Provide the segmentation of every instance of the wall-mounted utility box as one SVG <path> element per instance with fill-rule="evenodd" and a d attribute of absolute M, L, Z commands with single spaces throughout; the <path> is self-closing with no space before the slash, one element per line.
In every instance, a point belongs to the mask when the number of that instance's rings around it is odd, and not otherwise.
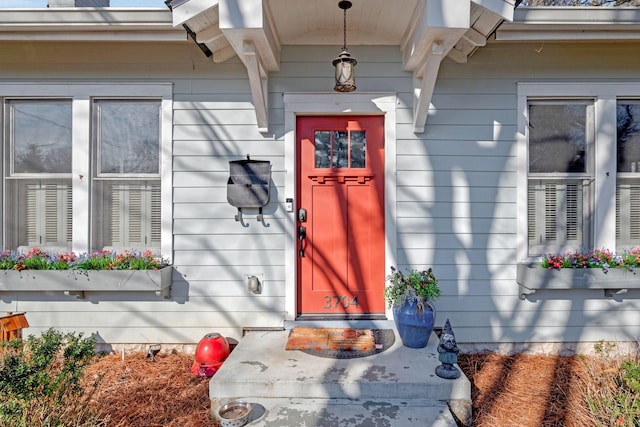
<path fill-rule="evenodd" d="M 243 208 L 259 208 L 258 220 L 262 221 L 262 208 L 268 204 L 270 196 L 271 165 L 269 161 L 257 160 L 251 160 L 248 155 L 246 160 L 237 160 L 229 162 L 230 175 L 227 184 L 227 199 L 230 204 L 238 209 L 238 215 L 236 215 L 236 221 L 240 221 Z"/>

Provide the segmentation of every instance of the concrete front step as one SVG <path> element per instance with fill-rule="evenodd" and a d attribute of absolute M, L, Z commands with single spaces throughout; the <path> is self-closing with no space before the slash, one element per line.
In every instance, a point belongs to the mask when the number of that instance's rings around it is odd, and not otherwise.
<path fill-rule="evenodd" d="M 457 425 L 446 403 L 429 401 L 424 399 L 402 400 L 391 399 L 379 400 L 316 399 L 278 398 L 255 398 L 250 397 L 245 400 L 253 404 L 253 408 L 250 414 L 247 426 L 254 427 L 277 427 L 294 426 L 299 427 L 378 426 L 400 427 L 407 426 L 456 427 Z M 212 409 L 216 406 L 214 402 Z"/>
<path fill-rule="evenodd" d="M 399 408 L 402 417 L 413 417 L 420 413 L 430 417 L 435 408 L 444 409 L 449 401 L 470 402 L 471 385 L 464 375 L 455 380 L 446 380 L 436 376 L 434 370 L 439 365 L 437 349 L 438 339 L 434 333 L 425 349 L 411 349 L 403 346 L 396 333 L 396 342 L 387 351 L 368 357 L 349 359 L 332 359 L 313 356 L 302 351 L 285 351 L 289 330 L 279 331 L 251 331 L 242 339 L 218 372 L 211 379 L 209 388 L 213 415 L 217 406 L 233 399 L 247 400 L 263 406 L 266 410 L 265 421 L 289 412 L 292 407 L 312 418 L 317 415 L 321 419 L 330 415 L 326 409 L 330 407 L 338 414 L 349 406 L 358 407 L 360 416 L 368 419 L 370 407 L 372 412 L 379 413 L 391 403 Z M 403 426 L 399 423 L 384 424 L 379 425 Z M 376 403 L 365 407 L 365 402 Z M 432 425 L 428 423 L 406 425 Z M 285 426 L 298 424 L 280 423 Z M 358 423 L 346 425 L 369 425 Z M 317 423 L 313 426 L 326 425 Z"/>

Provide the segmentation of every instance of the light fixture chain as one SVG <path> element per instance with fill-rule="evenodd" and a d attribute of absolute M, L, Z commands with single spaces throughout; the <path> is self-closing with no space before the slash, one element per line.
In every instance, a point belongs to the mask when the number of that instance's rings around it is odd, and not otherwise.
<path fill-rule="evenodd" d="M 343 39 L 344 41 L 343 46 L 343 50 L 347 50 L 347 38 L 346 40 L 347 34 L 346 26 L 347 24 L 347 8 L 343 9 L 344 15 L 343 30 L 344 28 Z"/>

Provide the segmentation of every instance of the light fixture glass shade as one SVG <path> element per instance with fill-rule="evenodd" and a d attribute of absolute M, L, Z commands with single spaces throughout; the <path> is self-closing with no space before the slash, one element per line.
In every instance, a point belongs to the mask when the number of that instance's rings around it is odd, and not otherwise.
<path fill-rule="evenodd" d="M 332 62 L 335 68 L 335 83 L 334 90 L 340 92 L 350 92 L 356 90 L 355 79 L 355 68 L 357 61 L 351 57 L 347 50 L 343 50 L 338 57 Z"/>

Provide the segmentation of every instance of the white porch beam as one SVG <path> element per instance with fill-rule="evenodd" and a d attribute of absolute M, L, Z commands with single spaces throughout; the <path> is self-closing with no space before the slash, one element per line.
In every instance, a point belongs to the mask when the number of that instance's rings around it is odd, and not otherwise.
<path fill-rule="evenodd" d="M 514 11 L 515 7 L 515 0 L 471 0 L 476 4 L 482 7 L 487 10 L 492 12 L 498 15 L 504 19 L 504 20 L 511 21 L 513 20 Z"/>
<path fill-rule="evenodd" d="M 401 47 L 403 54 L 404 70 L 409 71 L 414 71 L 423 65 L 431 45 L 436 40 L 448 42 L 450 49 L 471 26 L 470 19 L 471 7 L 470 0 L 421 0 L 417 7 L 416 12 L 407 32 L 402 41 Z"/>
<path fill-rule="evenodd" d="M 214 43 L 217 41 L 224 39 L 224 35 L 221 31 L 218 25 L 214 25 L 204 30 L 197 33 L 197 41 L 200 43 Z"/>
<path fill-rule="evenodd" d="M 474 46 L 478 47 L 486 45 L 486 36 L 482 34 L 478 31 L 472 28 L 471 28 L 465 32 L 462 38 Z"/>
<path fill-rule="evenodd" d="M 219 0 L 219 25 L 220 29 L 229 42 L 232 48 L 239 57 L 247 69 L 258 126 L 260 132 L 268 132 L 268 104 L 267 100 L 268 72 L 279 71 L 280 65 L 280 43 L 277 38 L 273 19 L 270 15 L 269 8 L 265 7 L 263 0 Z"/>
<path fill-rule="evenodd" d="M 403 55 L 404 70 L 413 72 L 414 82 L 414 132 L 423 133 L 440 65 L 442 61 L 456 44 L 471 27 L 471 0 L 421 0 L 416 9 L 416 13 L 401 44 Z"/>
<path fill-rule="evenodd" d="M 173 23 L 174 26 L 178 26 L 183 24 L 200 14 L 216 6 L 219 0 L 189 0 L 172 9 Z"/>
<path fill-rule="evenodd" d="M 260 61 L 255 44 L 251 41 L 245 41 L 243 47 L 243 51 L 240 57 L 247 69 L 254 107 L 255 108 L 258 127 L 259 132 L 265 133 L 268 129 L 267 75 Z"/>
<path fill-rule="evenodd" d="M 236 53 L 232 46 L 228 46 L 224 48 L 213 52 L 213 54 L 212 58 L 215 63 L 222 63 L 235 56 L 236 56 Z"/>
<path fill-rule="evenodd" d="M 255 44 L 257 53 L 265 67 L 269 71 L 279 71 L 280 52 L 281 47 L 276 35 L 274 24 L 268 8 L 264 7 L 263 0 L 219 0 L 219 25 L 220 29 L 240 56 L 243 50 L 245 41 L 250 40 Z"/>
<path fill-rule="evenodd" d="M 414 133 L 424 133 L 425 125 L 439 69 L 441 62 L 445 56 L 444 46 L 440 43 L 433 42 L 430 48 L 421 73 L 422 76 L 420 86 L 418 89 L 418 82 L 414 83 Z M 419 80 L 414 74 L 414 80 Z"/>

